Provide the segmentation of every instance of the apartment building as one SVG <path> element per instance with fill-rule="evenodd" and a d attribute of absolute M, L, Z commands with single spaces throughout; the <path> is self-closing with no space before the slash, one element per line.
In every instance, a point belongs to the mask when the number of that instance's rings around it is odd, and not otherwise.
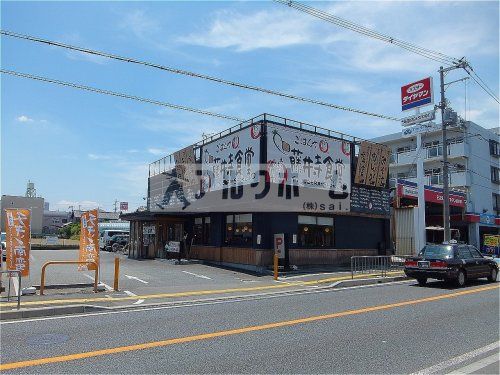
<path fill-rule="evenodd" d="M 449 180 L 450 189 L 458 193 L 465 194 L 466 202 L 462 210 L 451 210 L 451 227 L 464 231 L 462 238 L 476 246 L 482 246 L 484 234 L 500 234 L 500 163 L 499 128 L 486 129 L 471 121 L 459 121 L 456 126 L 449 126 L 447 136 L 448 140 Z M 389 172 L 391 187 L 395 189 L 400 181 L 417 182 L 416 174 L 417 148 L 417 136 L 404 129 L 399 133 L 390 134 L 372 140 L 390 147 L 392 151 Z M 443 152 L 441 127 L 437 124 L 431 124 L 421 136 L 423 145 L 421 151 L 424 162 L 425 186 L 439 190 L 443 185 L 442 158 Z M 436 217 L 440 218 L 437 209 L 429 210 L 426 197 L 426 225 L 436 225 Z M 442 214 L 440 220 L 442 226 Z"/>

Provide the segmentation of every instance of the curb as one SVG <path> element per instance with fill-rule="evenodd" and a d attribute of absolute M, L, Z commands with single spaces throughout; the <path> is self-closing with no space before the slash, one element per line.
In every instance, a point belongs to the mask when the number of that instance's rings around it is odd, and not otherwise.
<path fill-rule="evenodd" d="M 14 310 L 0 311 L 0 321 L 9 320 L 21 319 L 26 318 L 33 318 L 54 316 L 76 314 L 82 313 L 99 311 L 106 310 L 106 308 L 98 306 L 88 305 L 71 305 L 67 306 L 50 307 L 32 308 L 22 308 L 18 310 Z"/>
<path fill-rule="evenodd" d="M 124 306 L 108 307 L 92 305 L 76 305 L 30 308 L 22 308 L 18 310 L 8 310 L 0 311 L 0 321 L 21 319 L 28 318 L 35 318 L 86 313 L 91 312 L 117 310 L 142 308 L 156 306 L 161 306 L 178 302 L 187 303 L 190 301 L 168 301 L 170 302 L 145 304 L 136 306 L 128 305 Z M 358 279 L 342 280 L 329 284 L 318 286 L 318 288 L 325 289 L 333 289 L 369 285 L 373 285 L 408 280 L 410 279 L 405 276 L 393 276 L 395 277 L 378 278 Z"/>

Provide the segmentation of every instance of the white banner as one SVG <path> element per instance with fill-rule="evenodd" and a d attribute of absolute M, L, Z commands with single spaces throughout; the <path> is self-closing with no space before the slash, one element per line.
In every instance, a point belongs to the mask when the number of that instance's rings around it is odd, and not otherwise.
<path fill-rule="evenodd" d="M 423 124 L 419 124 L 409 127 L 403 128 L 402 131 L 402 137 L 405 138 L 411 137 L 419 133 L 423 133 L 435 131 L 440 129 L 440 126 L 432 122 L 431 123 Z"/>
<path fill-rule="evenodd" d="M 260 149 L 261 125 L 255 125 L 230 134 L 202 147 L 202 174 L 203 190 L 206 192 L 220 190 L 225 187 L 240 186 L 258 182 Z"/>
<path fill-rule="evenodd" d="M 320 135 L 293 129 L 282 126 L 268 125 L 267 130 L 267 163 L 272 183 L 280 183 L 284 181 L 290 185 L 333 191 L 337 193 L 349 193 L 351 185 L 350 143 L 325 137 Z"/>

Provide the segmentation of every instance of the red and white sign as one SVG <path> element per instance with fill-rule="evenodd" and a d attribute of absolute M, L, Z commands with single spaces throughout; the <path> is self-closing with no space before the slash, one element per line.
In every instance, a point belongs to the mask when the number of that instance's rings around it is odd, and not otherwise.
<path fill-rule="evenodd" d="M 285 257 L 285 245 L 284 241 L 285 241 L 283 232 L 279 234 L 274 234 L 274 253 L 279 257 L 277 258 L 284 259 Z"/>
<path fill-rule="evenodd" d="M 404 111 L 415 108 L 431 104 L 433 103 L 432 77 L 428 77 L 423 79 L 406 85 L 401 87 L 401 99 L 402 111 Z"/>
<path fill-rule="evenodd" d="M 425 186 L 424 193 L 425 201 L 434 203 L 443 204 L 443 194 L 442 189 L 432 188 L 428 186 Z M 397 191 L 399 197 L 407 198 L 418 199 L 418 190 L 417 186 L 407 185 L 398 183 L 398 187 Z M 450 191 L 449 197 L 450 205 L 462 208 L 466 207 L 465 197 L 459 194 L 455 194 Z"/>
<path fill-rule="evenodd" d="M 120 211 L 128 211 L 128 202 L 120 202 Z"/>

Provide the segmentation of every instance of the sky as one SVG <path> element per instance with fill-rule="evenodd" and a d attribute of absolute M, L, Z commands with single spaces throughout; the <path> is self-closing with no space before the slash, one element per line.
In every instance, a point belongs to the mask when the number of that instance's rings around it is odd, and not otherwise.
<path fill-rule="evenodd" d="M 1 1 L 1 29 L 130 57 L 400 118 L 405 116 L 400 107 L 400 86 L 431 75 L 434 79 L 434 91 L 438 92 L 439 64 L 391 45 L 365 37 L 272 1 L 167 2 L 17 2 Z M 1 74 L 1 194 L 25 195 L 27 180 L 33 181 L 39 195 L 49 202 L 51 209 L 67 210 L 69 206 L 111 210 L 115 200 L 128 202 L 131 210 L 145 204 L 149 163 L 201 139 L 203 133 L 219 132 L 235 122 Z M 1 64 L 3 68 L 225 114 L 244 119 L 267 113 L 306 122 L 366 139 L 400 131 L 400 123 L 303 103 L 131 64 L 2 36 L 1 41 Z M 477 73 L 498 96 L 499 86 L 499 3 L 495 1 L 406 1 L 334 1 L 308 4 L 391 36 L 458 58 L 465 56 Z M 464 83 L 453 84 L 446 92 L 451 106 L 462 116 L 486 128 L 499 125 L 499 105 L 469 79 L 466 112 Z M 447 81 L 463 78 L 466 72 L 456 70 L 448 75 Z"/>

